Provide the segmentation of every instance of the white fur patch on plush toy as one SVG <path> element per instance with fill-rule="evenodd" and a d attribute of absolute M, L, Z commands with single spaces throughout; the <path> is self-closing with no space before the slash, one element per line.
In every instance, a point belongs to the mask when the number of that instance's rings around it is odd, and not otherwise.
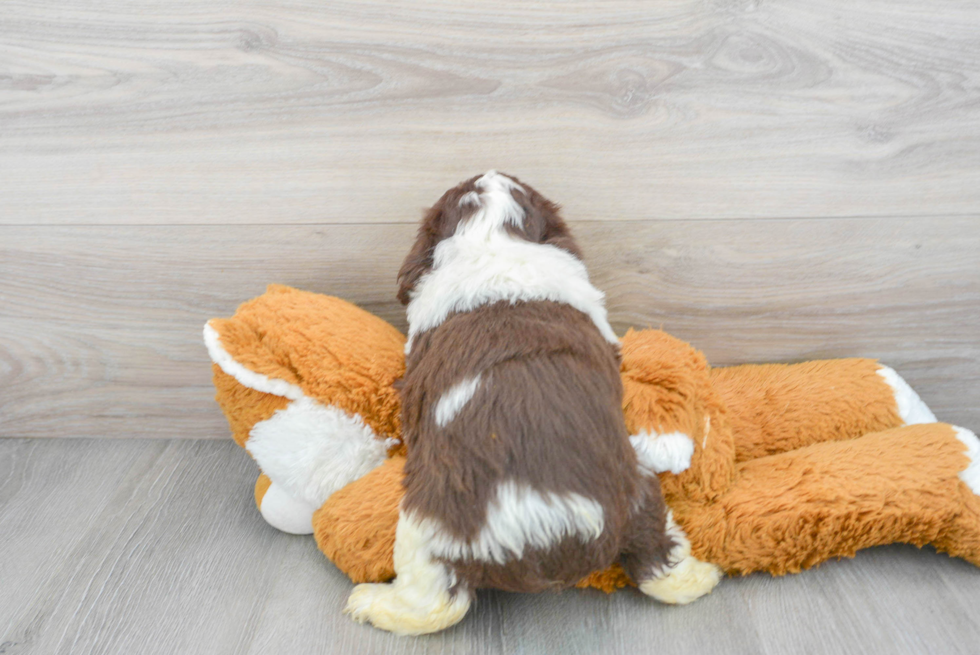
<path fill-rule="evenodd" d="M 958 474 L 960 478 L 975 494 L 980 495 L 980 439 L 971 431 L 965 428 L 953 426 L 956 437 L 967 447 L 966 454 L 970 461 L 969 466 Z"/>
<path fill-rule="evenodd" d="M 694 441 L 687 435 L 680 432 L 675 432 L 663 434 L 645 430 L 629 438 L 637 455 L 638 463 L 645 475 L 654 475 L 666 472 L 677 474 L 689 469 L 694 450 Z"/>
<path fill-rule="evenodd" d="M 371 471 L 387 458 L 387 446 L 359 416 L 352 416 L 337 408 L 323 405 L 306 396 L 273 413 L 272 417 L 253 426 L 245 446 L 265 474 L 293 497 L 318 507 L 334 492 Z"/>
<path fill-rule="evenodd" d="M 937 422 L 934 414 L 905 380 L 892 368 L 882 365 L 877 372 L 893 390 L 899 414 L 906 425 L 924 424 Z"/>

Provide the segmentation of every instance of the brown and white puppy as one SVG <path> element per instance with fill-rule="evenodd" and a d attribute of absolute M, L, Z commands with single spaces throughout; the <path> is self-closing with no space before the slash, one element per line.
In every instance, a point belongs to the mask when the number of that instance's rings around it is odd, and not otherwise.
<path fill-rule="evenodd" d="M 687 602 L 709 591 L 717 581 L 716 569 L 692 559 L 683 533 L 669 518 L 657 477 L 639 466 L 623 420 L 619 342 L 607 321 L 603 294 L 590 284 L 579 250 L 555 205 L 515 178 L 491 171 L 448 190 L 424 218 L 416 242 L 399 273 L 399 300 L 408 306 L 407 367 L 402 389 L 403 434 L 408 447 L 402 503 L 394 550 L 395 582 L 356 587 L 346 609 L 356 619 L 401 634 L 422 634 L 452 626 L 464 616 L 478 587 L 531 592 L 569 587 L 590 573 L 619 560 L 642 591 L 669 602 Z"/>

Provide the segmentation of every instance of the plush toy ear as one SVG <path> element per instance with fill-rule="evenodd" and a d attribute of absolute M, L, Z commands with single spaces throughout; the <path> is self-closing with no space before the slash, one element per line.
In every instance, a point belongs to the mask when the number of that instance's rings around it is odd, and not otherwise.
<path fill-rule="evenodd" d="M 405 260 L 398 274 L 397 281 L 399 285 L 398 298 L 402 305 L 407 305 L 410 299 L 410 293 L 414 288 L 420 277 L 431 269 L 433 265 L 433 254 L 439 239 L 439 231 L 446 199 L 444 195 L 426 214 L 419 229 L 416 241 Z"/>
<path fill-rule="evenodd" d="M 388 323 L 344 300 L 281 286 L 270 286 L 266 293 L 241 305 L 231 319 L 211 319 L 205 328 L 204 338 L 213 361 L 244 388 L 294 401 L 311 399 L 322 405 L 336 408 L 352 417 L 360 416 L 379 437 L 396 437 L 400 430 L 400 399 L 390 384 L 404 372 L 404 336 Z"/>

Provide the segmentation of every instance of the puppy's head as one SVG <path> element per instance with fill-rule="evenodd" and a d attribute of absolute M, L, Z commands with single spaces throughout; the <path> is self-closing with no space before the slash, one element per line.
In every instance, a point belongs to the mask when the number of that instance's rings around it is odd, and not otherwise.
<path fill-rule="evenodd" d="M 447 191 L 423 217 L 416 241 L 401 267 L 398 277 L 399 289 L 398 298 L 403 305 L 409 302 L 411 293 L 420 278 L 434 267 L 434 251 L 439 243 L 447 239 L 457 237 L 479 242 L 504 237 L 558 247 L 581 259 L 581 253 L 559 211 L 559 206 L 545 198 L 532 188 L 513 177 L 494 171 L 490 171 L 481 176 L 476 176 Z"/>

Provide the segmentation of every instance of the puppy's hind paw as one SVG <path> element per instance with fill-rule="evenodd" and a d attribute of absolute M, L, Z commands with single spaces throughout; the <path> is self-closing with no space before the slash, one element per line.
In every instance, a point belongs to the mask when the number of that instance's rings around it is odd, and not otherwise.
<path fill-rule="evenodd" d="M 359 623 L 363 623 L 371 620 L 372 610 L 376 601 L 384 592 L 386 588 L 391 588 L 392 584 L 358 584 L 353 590 L 348 598 L 344 613 L 350 615 L 352 619 Z"/>
<path fill-rule="evenodd" d="M 642 582 L 639 587 L 642 592 L 666 604 L 687 604 L 711 592 L 721 579 L 722 575 L 721 569 L 713 564 L 701 561 L 688 555 L 662 575 Z"/>
<path fill-rule="evenodd" d="M 470 595 L 463 589 L 454 597 L 443 591 L 430 598 L 413 589 L 398 586 L 397 582 L 388 584 L 361 584 L 356 586 L 349 597 L 344 612 L 360 623 L 369 622 L 378 628 L 401 635 L 419 635 L 440 631 L 453 625 L 462 619 L 470 606 Z"/>

